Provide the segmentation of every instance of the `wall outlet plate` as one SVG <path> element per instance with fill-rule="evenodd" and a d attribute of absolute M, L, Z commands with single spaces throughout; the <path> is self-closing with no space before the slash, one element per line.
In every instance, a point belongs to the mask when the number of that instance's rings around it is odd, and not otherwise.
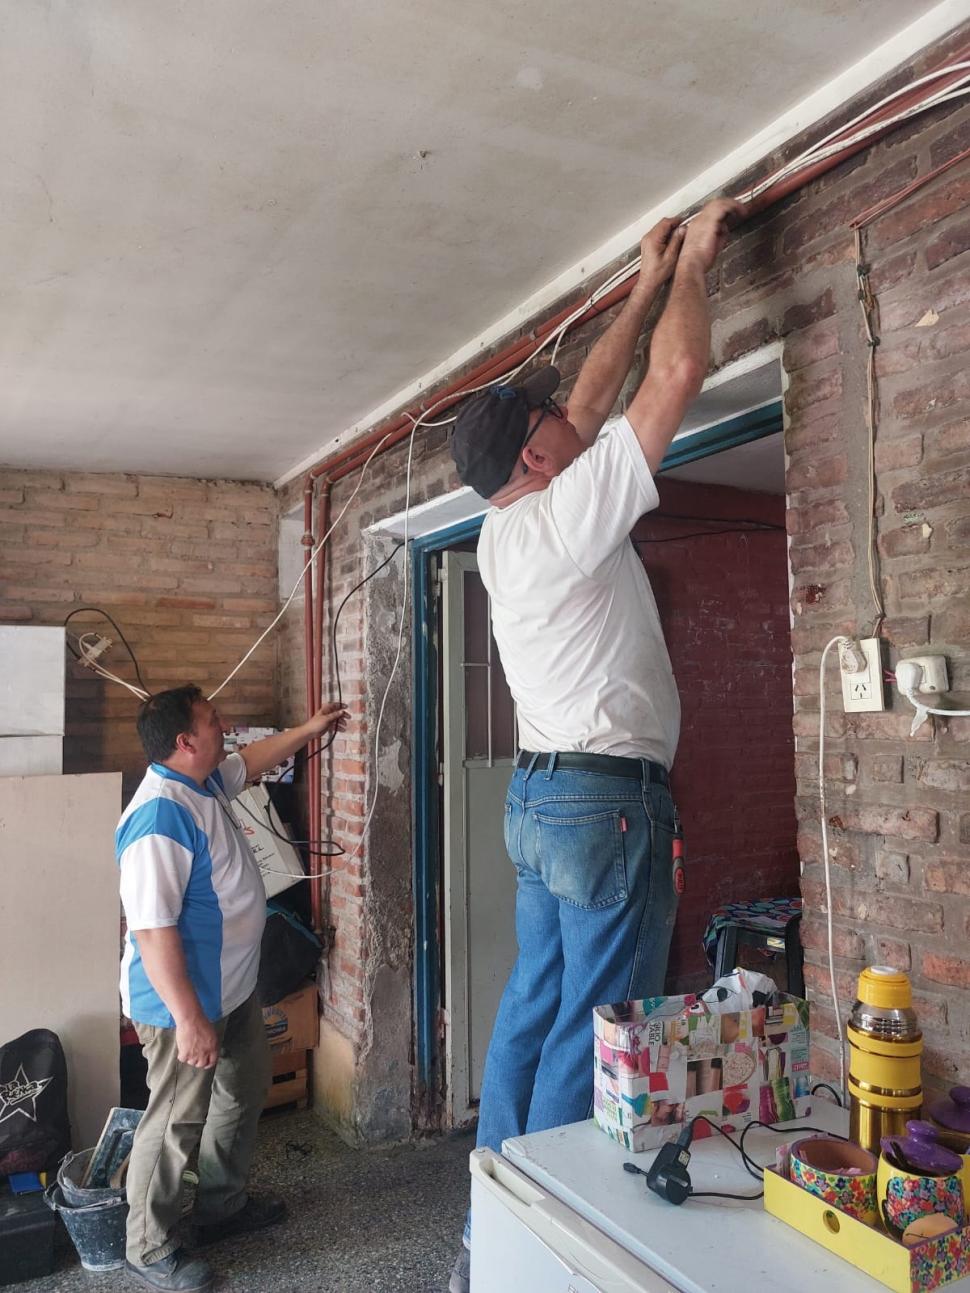
<path fill-rule="evenodd" d="M 879 712 L 885 710 L 885 695 L 880 642 L 878 638 L 859 639 L 851 651 L 841 646 L 839 652 L 840 670 L 844 708 L 844 712 Z M 860 663 L 860 653 L 866 665 L 861 669 L 854 667 Z"/>

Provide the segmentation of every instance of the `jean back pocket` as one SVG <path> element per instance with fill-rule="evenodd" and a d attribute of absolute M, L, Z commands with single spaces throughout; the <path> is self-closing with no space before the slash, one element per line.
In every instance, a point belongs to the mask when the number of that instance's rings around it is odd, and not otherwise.
<path fill-rule="evenodd" d="M 583 909 L 598 909 L 624 901 L 628 895 L 623 842 L 624 814 L 616 809 L 589 814 L 589 803 L 561 803 L 555 812 L 535 811 L 537 857 L 540 876 L 548 889 L 556 898 Z"/>

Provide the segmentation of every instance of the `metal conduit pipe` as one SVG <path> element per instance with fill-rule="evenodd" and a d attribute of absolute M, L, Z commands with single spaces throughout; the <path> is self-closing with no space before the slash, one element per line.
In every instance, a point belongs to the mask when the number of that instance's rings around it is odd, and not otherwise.
<path fill-rule="evenodd" d="M 520 363 L 578 307 L 573 303 L 530 331 L 529 335 L 512 343 L 428 396 L 411 410 L 395 416 L 346 447 L 326 457 L 307 472 L 304 482 L 304 514 L 306 531 L 312 528 L 312 504 L 317 478 L 324 477 L 328 507 L 331 487 L 363 464 L 373 449 L 380 444 L 375 456 L 380 456 L 409 436 L 415 420 L 433 406 L 436 417 L 460 402 L 468 388 L 492 382 Z M 852 144 L 772 185 L 749 204 L 749 215 L 759 214 L 889 134 L 896 126 L 891 121 L 886 128 Z M 919 86 L 871 114 L 864 125 L 876 124 L 922 102 L 933 94 L 954 84 L 963 73 L 956 71 L 926 86 Z M 304 576 L 308 697 L 314 672 L 314 616 L 322 623 L 323 609 L 314 610 L 312 577 L 308 571 Z M 612 290 L 571 324 L 570 332 L 628 297 L 636 281 L 635 275 Z M 313 805 L 315 800 L 318 827 L 322 817 L 320 760 L 311 760 L 310 793 L 311 839 L 320 839 L 313 827 Z M 321 906 L 320 880 L 311 881 L 314 912 L 318 913 Z M 970 59 L 970 45 L 948 58 L 949 63 Z M 854 133 L 858 127 L 841 132 L 843 137 Z M 322 579 L 318 586 L 321 603 L 323 596 Z M 315 913 L 314 924 L 317 929 L 319 917 Z M 840 136 L 836 135 L 831 143 L 837 144 Z"/>

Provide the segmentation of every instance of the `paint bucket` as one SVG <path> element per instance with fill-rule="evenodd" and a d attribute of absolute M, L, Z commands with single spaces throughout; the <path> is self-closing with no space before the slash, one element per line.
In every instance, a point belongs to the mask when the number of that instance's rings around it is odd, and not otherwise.
<path fill-rule="evenodd" d="M 95 1149 L 91 1148 L 76 1153 L 68 1153 L 62 1161 L 57 1171 L 57 1182 L 61 1188 L 66 1206 L 75 1208 L 88 1206 L 113 1198 L 125 1198 L 126 1190 L 124 1185 L 117 1187 L 82 1187 L 81 1183 Z"/>
<path fill-rule="evenodd" d="M 98 1201 L 71 1207 L 65 1198 L 61 1185 L 55 1182 L 44 1192 L 46 1205 L 60 1215 L 85 1270 L 97 1273 L 119 1269 L 124 1266 L 128 1207 L 124 1192 L 99 1191 L 110 1196 Z"/>

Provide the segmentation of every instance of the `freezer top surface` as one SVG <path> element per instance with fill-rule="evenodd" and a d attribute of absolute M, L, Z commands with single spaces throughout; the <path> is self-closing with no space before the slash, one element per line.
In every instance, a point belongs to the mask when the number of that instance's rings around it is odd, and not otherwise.
<path fill-rule="evenodd" d="M 686 1293 L 727 1293 L 783 1286 L 786 1293 L 816 1293 L 824 1287 L 844 1293 L 885 1293 L 885 1287 L 764 1211 L 762 1200 L 690 1199 L 676 1207 L 647 1190 L 644 1178 L 622 1170 L 627 1159 L 645 1170 L 657 1151 L 634 1154 L 614 1143 L 592 1120 L 505 1141 L 502 1154 L 527 1177 L 569 1206 Z M 761 1185 L 743 1169 L 738 1152 L 721 1137 L 716 1135 L 693 1144 L 689 1169 L 693 1190 L 756 1195 Z M 828 1102 L 816 1100 L 813 1116 L 791 1124 L 793 1130 L 808 1125 L 846 1135 L 848 1116 Z M 757 1129 L 748 1134 L 744 1147 L 758 1164 L 773 1164 L 775 1146 L 792 1137 Z M 970 1278 L 947 1286 L 954 1293 L 970 1291 Z"/>

